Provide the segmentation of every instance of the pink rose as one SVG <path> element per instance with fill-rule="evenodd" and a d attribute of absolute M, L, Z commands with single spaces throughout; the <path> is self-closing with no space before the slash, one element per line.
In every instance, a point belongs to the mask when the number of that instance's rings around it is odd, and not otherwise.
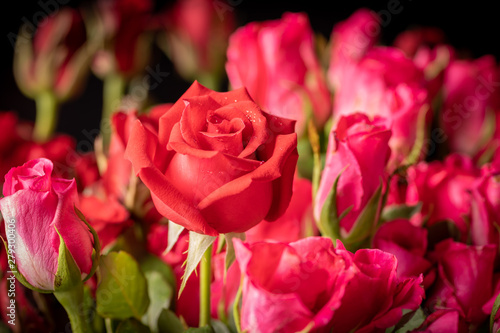
<path fill-rule="evenodd" d="M 352 69 L 339 84 L 334 101 L 334 117 L 338 118 L 357 112 L 362 112 L 366 114 L 372 119 L 376 117 L 382 117 L 386 119 L 388 128 L 392 129 L 392 135 L 389 144 L 393 153 L 391 157 L 391 169 L 395 168 L 408 156 L 412 149 L 417 135 L 419 114 L 428 108 L 428 97 L 422 70 L 417 67 L 412 60 L 408 58 L 398 49 L 387 47 L 374 47 L 366 55 L 355 64 Z M 429 121 L 431 112 L 428 112 L 426 120 Z"/>
<path fill-rule="evenodd" d="M 477 246 L 469 246 L 464 243 L 455 242 L 451 239 L 446 239 L 436 245 L 432 257 L 437 261 L 438 267 L 438 277 L 431 294 L 426 301 L 426 306 L 432 311 L 443 308 L 447 308 L 456 309 L 459 313 L 461 318 L 464 318 L 468 325 L 476 326 L 482 323 L 488 317 L 489 313 L 485 312 L 482 308 L 492 297 L 494 289 L 494 282 L 493 275 L 497 246 L 493 245 Z"/>
<path fill-rule="evenodd" d="M 314 35 L 307 16 L 300 13 L 285 13 L 281 19 L 261 23 L 253 22 L 236 30 L 230 37 L 227 58 L 226 69 L 232 88 L 246 87 L 250 95 L 265 111 L 277 116 L 297 121 L 297 132 L 302 133 L 306 125 L 306 110 L 310 108 L 319 126 L 322 126 L 331 115 L 331 99 L 326 82 L 314 49 Z"/>
<path fill-rule="evenodd" d="M 342 81 L 349 80 L 350 72 L 355 65 L 375 44 L 378 40 L 381 29 L 378 17 L 375 13 L 365 8 L 361 8 L 355 12 L 347 19 L 336 24 L 333 29 L 331 35 L 330 63 L 328 70 L 328 80 L 336 92 L 340 87 Z"/>
<path fill-rule="evenodd" d="M 396 271 L 398 262 L 394 255 L 375 249 L 360 249 L 353 254 L 345 250 L 341 243 L 337 240 L 337 252 L 347 252 L 352 258 L 354 273 L 353 277 L 346 286 L 344 295 L 341 300 L 341 304 L 334 314 L 331 327 L 333 332 L 351 332 L 356 331 L 357 333 L 382 331 L 397 324 L 401 318 L 403 309 L 416 310 L 420 305 L 424 296 L 424 290 L 422 286 L 422 277 L 402 279 L 398 279 Z"/>
<path fill-rule="evenodd" d="M 434 276 L 434 271 L 429 271 L 433 265 L 425 257 L 427 250 L 427 230 L 423 228 L 414 226 L 408 220 L 394 220 L 384 224 L 379 228 L 374 236 L 372 243 L 372 247 L 395 255 L 398 261 L 397 272 L 397 278 L 402 279 L 412 277 L 417 277 L 425 273 L 424 286 L 428 287 L 433 282 Z"/>
<path fill-rule="evenodd" d="M 282 242 L 292 242 L 313 234 L 317 233 L 316 225 L 313 220 L 312 211 L 312 184 L 308 179 L 300 178 L 296 175 L 293 185 L 293 192 L 289 207 L 282 216 L 273 222 L 263 221 L 246 232 L 246 241 L 251 242 L 255 241 L 272 240 Z"/>
<path fill-rule="evenodd" d="M 241 313 L 241 330 L 249 332 L 298 332 L 307 328 L 319 332 L 330 332 L 332 317 L 341 305 L 345 289 L 351 277 L 351 262 L 350 257 L 346 251 L 337 252 L 330 239 L 321 237 L 309 237 L 292 243 L 268 243 L 264 242 L 244 243 L 239 240 L 234 240 L 236 259 L 243 276 L 243 287 Z"/>
<path fill-rule="evenodd" d="M 444 79 L 444 98 L 442 112 L 439 118 L 440 124 L 449 137 L 449 147 L 452 151 L 471 155 L 475 154 L 490 137 L 485 136 L 488 132 L 487 127 L 491 125 L 490 120 L 487 116 L 488 108 L 493 107 L 499 76 L 497 72 L 496 62 L 494 56 L 484 56 L 475 60 L 453 60 L 446 69 Z"/>
<path fill-rule="evenodd" d="M 472 159 L 461 155 L 453 154 L 446 157 L 445 162 L 435 161 L 428 163 L 422 162 L 409 168 L 407 174 L 408 187 L 406 193 L 406 204 L 413 205 L 422 202 L 422 210 L 410 219 L 414 225 L 421 226 L 425 223 L 426 227 L 430 227 L 439 222 L 448 221 L 456 225 L 461 234 L 461 239 L 466 240 L 468 235 L 469 229 L 467 221 L 470 215 L 470 197 L 468 191 L 472 188 L 472 184 L 481 172 L 473 164 Z"/>
<path fill-rule="evenodd" d="M 87 227 L 75 213 L 74 206 L 79 204 L 75 179 L 71 180 L 51 177 L 53 165 L 50 160 L 42 158 L 27 162 L 20 167 L 12 168 L 6 176 L 3 191 L 4 198 L 0 199 L 0 208 L 5 220 L 7 239 L 15 244 L 17 270 L 31 286 L 41 290 L 54 291 L 63 283 L 58 277 L 59 257 L 62 240 L 72 256 L 81 273 L 81 277 L 85 278 L 90 272 L 92 267 L 93 238 Z"/>
<path fill-rule="evenodd" d="M 378 121 L 370 121 L 366 115 L 359 113 L 343 117 L 338 121 L 336 129 L 330 133 L 325 165 L 316 197 L 314 212 L 315 219 L 319 221 L 322 208 L 328 195 L 332 189 L 336 178 L 340 176 L 337 188 L 336 206 L 338 215 L 342 214 L 347 209 L 352 206 L 351 210 L 340 222 L 340 233 L 346 235 L 352 229 L 359 215 L 382 184 L 382 180 L 386 178 L 385 167 L 391 152 L 388 143 L 392 132 Z"/>

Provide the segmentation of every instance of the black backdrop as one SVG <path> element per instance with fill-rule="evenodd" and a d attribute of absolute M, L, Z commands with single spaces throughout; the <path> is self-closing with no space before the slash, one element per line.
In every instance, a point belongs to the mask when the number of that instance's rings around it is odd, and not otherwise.
<path fill-rule="evenodd" d="M 399 32 L 414 26 L 433 26 L 441 28 L 445 33 L 449 42 L 459 50 L 469 52 L 471 56 L 476 57 L 491 53 L 500 61 L 500 15 L 494 8 L 494 2 L 483 4 L 476 2 L 462 5 L 434 0 L 399 0 L 402 11 L 386 20 L 382 32 L 382 43 L 390 43 Z M 286 11 L 307 13 L 314 30 L 328 38 L 332 28 L 335 23 L 346 18 L 359 7 L 366 7 L 378 12 L 387 10 L 388 4 L 398 0 L 330 1 L 309 0 L 300 2 L 261 0 L 228 0 L 238 20 L 238 26 L 253 21 L 279 18 Z M 13 47 L 8 37 L 9 33 L 16 33 L 24 20 L 35 21 L 34 15 L 43 10 L 42 4 L 54 1 L 75 7 L 81 5 L 85 1 L 67 0 L 49 0 L 29 1 L 13 0 L 5 4 L 0 14 L 1 31 L 0 36 L 1 57 L 0 74 L 0 111 L 16 111 L 21 119 L 34 120 L 35 106 L 33 102 L 22 95 L 15 84 L 12 73 Z M 77 140 L 84 140 L 82 131 L 98 128 L 100 119 L 102 82 L 91 74 L 83 94 L 63 105 L 60 112 L 60 118 L 57 130 L 75 136 Z M 158 49 L 154 49 L 152 62 L 161 64 L 161 70 L 172 73 L 151 93 L 157 102 L 174 102 L 190 84 L 177 76 L 169 60 Z M 172 1 L 157 1 L 156 8 L 158 10 L 172 3 Z"/>

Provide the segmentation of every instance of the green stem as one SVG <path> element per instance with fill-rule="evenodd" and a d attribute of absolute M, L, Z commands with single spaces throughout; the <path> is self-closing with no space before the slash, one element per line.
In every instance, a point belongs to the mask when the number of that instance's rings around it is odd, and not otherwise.
<path fill-rule="evenodd" d="M 83 282 L 73 288 L 69 290 L 53 292 L 57 299 L 67 312 L 71 324 L 72 332 L 76 333 L 80 333 L 93 332 L 93 330 L 88 319 L 85 315 L 86 311 L 85 310 L 83 293 L 84 293 L 83 287 Z"/>
<path fill-rule="evenodd" d="M 53 92 L 49 91 L 44 91 L 35 96 L 36 110 L 36 119 L 33 133 L 33 137 L 35 141 L 42 142 L 48 141 L 54 132 L 56 127 L 57 122 L 58 104 L 57 100 Z"/>
<path fill-rule="evenodd" d="M 210 324 L 211 314 L 210 290 L 211 280 L 211 263 L 212 249 L 213 245 L 210 245 L 206 251 L 201 261 L 200 276 L 200 313 L 199 328 Z"/>
<path fill-rule="evenodd" d="M 125 91 L 126 81 L 121 75 L 117 74 L 110 74 L 104 79 L 103 88 L 103 109 L 101 121 L 101 132 L 103 136 L 103 145 L 106 152 L 109 143 L 111 132 L 111 125 L 110 121 L 112 113 L 118 110 L 120 103 Z"/>

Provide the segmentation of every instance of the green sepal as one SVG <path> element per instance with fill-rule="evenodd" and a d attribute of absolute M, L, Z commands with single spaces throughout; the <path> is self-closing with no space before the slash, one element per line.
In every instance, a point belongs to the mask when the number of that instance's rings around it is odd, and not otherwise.
<path fill-rule="evenodd" d="M 225 236 L 227 245 L 226 249 L 225 262 L 224 283 L 226 276 L 227 272 L 232 264 L 235 260 L 235 253 L 234 249 L 233 240 L 235 238 L 237 238 L 243 241 L 244 241 L 246 237 L 245 233 L 226 233 Z"/>
<path fill-rule="evenodd" d="M 495 319 L 496 316 L 500 308 L 500 293 L 499 293 L 494 302 L 490 316 L 489 321 L 490 332 L 493 332 L 493 327 Z"/>
<path fill-rule="evenodd" d="M 375 192 L 365 206 L 353 225 L 350 231 L 345 235 L 341 235 L 341 240 L 346 244 L 353 244 L 361 242 L 371 235 L 374 230 L 376 226 L 379 215 L 381 199 L 382 187 L 382 181 L 381 183 Z"/>
<path fill-rule="evenodd" d="M 26 279 L 19 271 L 17 267 L 17 264 L 13 263 L 14 269 L 11 268 L 8 272 L 12 272 L 17 280 L 23 285 L 28 288 L 32 290 L 36 291 L 40 293 L 51 293 L 54 291 L 50 290 L 43 290 L 35 287 L 30 284 Z M 6 241 L 4 240 L 2 236 L 0 236 L 0 238 L 4 244 L 5 249 L 7 254 L 9 253 L 8 250 L 8 245 Z"/>
<path fill-rule="evenodd" d="M 83 281 L 87 281 L 90 277 L 92 277 L 96 270 L 99 265 L 100 258 L 101 254 L 101 247 L 99 238 L 96 231 L 95 230 L 86 220 L 82 212 L 75 206 L 74 207 L 75 212 L 82 222 L 84 222 L 87 227 L 88 228 L 92 235 L 94 240 L 93 245 L 92 262 L 92 266 L 90 271 Z"/>
<path fill-rule="evenodd" d="M 381 222 L 385 222 L 392 221 L 398 219 L 410 219 L 414 215 L 420 211 L 422 207 L 422 202 L 418 202 L 417 204 L 413 205 L 408 205 L 404 204 L 398 205 L 392 205 L 384 208 L 381 214 Z"/>
<path fill-rule="evenodd" d="M 82 283 L 81 272 L 68 248 L 67 247 L 63 239 L 56 226 L 54 226 L 60 240 L 57 271 L 54 280 L 54 292 L 63 291 L 67 291 L 72 289 Z"/>
<path fill-rule="evenodd" d="M 337 212 L 337 205 L 336 203 L 338 182 L 345 168 L 339 173 L 332 187 L 326 198 L 321 211 L 319 223 L 317 224 L 318 228 L 323 236 L 329 237 L 334 242 L 340 238 L 340 223 L 341 219 L 347 215 L 352 208 L 352 206 L 349 207 L 343 212 L 339 216 Z"/>
<path fill-rule="evenodd" d="M 188 253 L 187 258 L 183 265 L 186 265 L 185 270 L 178 293 L 179 298 L 184 288 L 189 277 L 194 271 L 198 265 L 202 258 L 205 252 L 212 244 L 215 241 L 216 237 L 195 233 L 197 232 L 189 231 L 189 240 Z"/>

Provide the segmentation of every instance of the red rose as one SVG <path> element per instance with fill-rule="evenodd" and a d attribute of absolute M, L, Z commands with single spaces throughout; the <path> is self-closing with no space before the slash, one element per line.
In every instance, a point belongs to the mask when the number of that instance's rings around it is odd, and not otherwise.
<path fill-rule="evenodd" d="M 293 122 L 272 116 L 262 111 L 253 101 L 244 88 L 224 93 L 212 91 L 195 81 L 182 97 L 159 118 L 158 135 L 138 121 L 134 124 L 126 150 L 126 156 L 132 163 L 135 172 L 150 190 L 154 204 L 162 215 L 191 231 L 214 236 L 220 233 L 244 232 L 264 219 L 275 220 L 285 212 L 291 198 L 293 178 L 298 157 Z"/>
<path fill-rule="evenodd" d="M 80 208 L 87 220 L 97 232 L 101 245 L 102 251 L 105 252 L 114 244 L 116 240 L 125 229 L 131 226 L 133 222 L 130 218 L 130 214 L 122 204 L 117 199 L 110 196 L 105 199 L 102 199 L 95 195 L 80 195 Z"/>

